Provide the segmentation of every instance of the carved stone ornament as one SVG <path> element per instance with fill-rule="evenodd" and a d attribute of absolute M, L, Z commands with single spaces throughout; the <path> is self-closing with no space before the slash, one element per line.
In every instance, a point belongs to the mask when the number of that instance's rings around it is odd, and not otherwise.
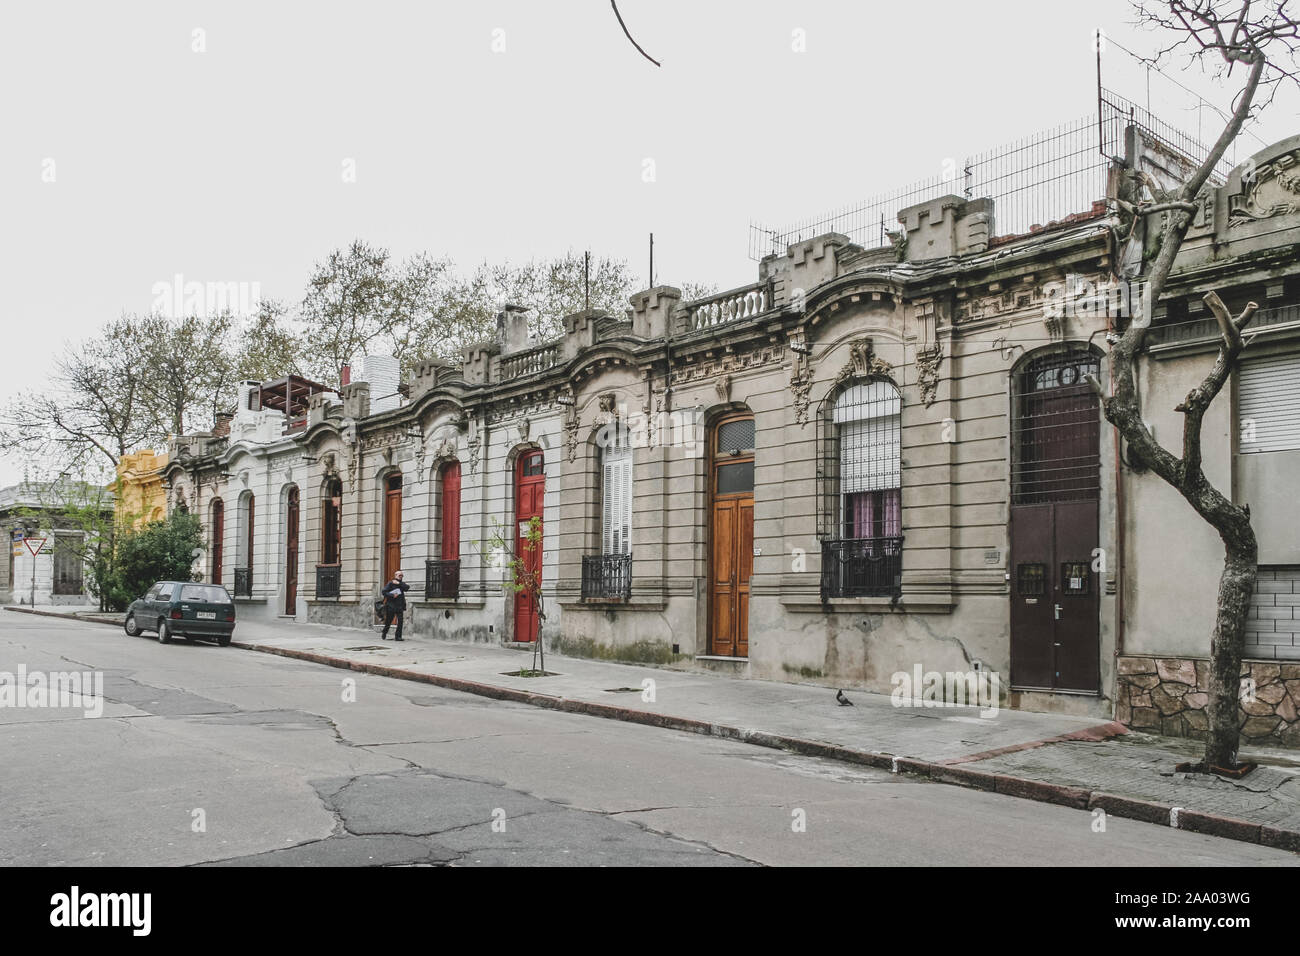
<path fill-rule="evenodd" d="M 1230 197 L 1229 227 L 1246 223 L 1293 213 L 1300 209 L 1300 149 L 1277 157 L 1252 169 L 1249 181 L 1243 173 L 1243 194 Z"/>
<path fill-rule="evenodd" d="M 476 429 L 468 441 L 468 458 L 471 474 L 476 474 L 479 457 L 479 452 L 481 445 L 481 439 Z"/>
<path fill-rule="evenodd" d="M 531 422 L 528 417 L 524 417 L 517 423 L 517 435 L 520 442 L 528 441 L 529 437 Z"/>
<path fill-rule="evenodd" d="M 448 460 L 455 459 L 457 455 L 457 446 L 456 441 L 452 438 L 444 438 L 438 447 L 435 456 L 435 460 Z"/>
<path fill-rule="evenodd" d="M 812 376 L 805 371 L 797 369 L 790 382 L 790 387 L 793 398 L 793 405 L 795 412 L 795 420 L 801 427 L 807 424 L 810 402 L 810 393 L 812 385 Z"/>
<path fill-rule="evenodd" d="M 333 453 L 329 453 L 322 457 L 322 466 L 325 477 L 330 478 L 335 478 L 338 474 L 337 456 Z"/>
<path fill-rule="evenodd" d="M 835 380 L 836 386 L 854 378 L 862 378 L 874 375 L 889 375 L 893 369 L 891 364 L 875 355 L 872 341 L 869 337 L 852 341 L 849 346 L 850 355 L 849 361 L 838 374 Z"/>
<path fill-rule="evenodd" d="M 579 443 L 579 435 L 580 425 L 579 418 L 576 412 L 571 412 L 564 422 L 564 443 L 568 461 L 572 462 L 576 460 Z"/>
<path fill-rule="evenodd" d="M 918 385 L 920 389 L 922 401 L 928 407 L 932 405 L 937 397 L 937 391 L 940 378 L 940 364 L 943 356 L 942 345 L 937 343 L 933 347 L 925 349 L 919 349 L 917 355 L 917 363 Z"/>
<path fill-rule="evenodd" d="M 616 395 L 613 393 L 605 393 L 598 396 L 599 411 L 603 414 L 613 414 L 616 410 Z"/>
<path fill-rule="evenodd" d="M 730 401 L 730 390 L 732 380 L 730 374 L 721 373 L 714 380 L 714 384 L 719 403 L 726 403 Z"/>

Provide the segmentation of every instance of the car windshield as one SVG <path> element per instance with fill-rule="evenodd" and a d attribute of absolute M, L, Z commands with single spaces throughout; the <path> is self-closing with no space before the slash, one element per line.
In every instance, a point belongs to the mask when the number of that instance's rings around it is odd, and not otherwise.
<path fill-rule="evenodd" d="M 204 603 L 229 604 L 231 600 L 224 587 L 212 585 L 186 584 L 181 588 L 180 600 Z"/>

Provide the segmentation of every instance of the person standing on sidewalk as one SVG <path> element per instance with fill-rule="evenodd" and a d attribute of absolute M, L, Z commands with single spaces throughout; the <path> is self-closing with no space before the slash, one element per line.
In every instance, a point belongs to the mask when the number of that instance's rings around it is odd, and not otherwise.
<path fill-rule="evenodd" d="M 403 571 L 395 572 L 393 580 L 387 583 L 382 591 L 385 600 L 384 607 L 384 625 L 381 637 L 386 641 L 389 628 L 395 617 L 397 623 L 394 641 L 403 641 L 403 621 L 406 604 L 405 592 L 409 589 L 410 585 L 403 580 Z"/>

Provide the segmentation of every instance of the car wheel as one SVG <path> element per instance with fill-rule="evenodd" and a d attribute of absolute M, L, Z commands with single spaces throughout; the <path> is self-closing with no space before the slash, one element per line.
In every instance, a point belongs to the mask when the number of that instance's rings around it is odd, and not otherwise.
<path fill-rule="evenodd" d="M 135 637 L 141 635 L 141 630 L 137 624 L 135 619 L 134 614 L 129 614 L 126 618 L 124 624 L 125 633 L 129 636 Z"/>
<path fill-rule="evenodd" d="M 166 620 L 160 620 L 158 628 L 158 639 L 161 644 L 169 644 L 173 638 L 168 624 Z"/>

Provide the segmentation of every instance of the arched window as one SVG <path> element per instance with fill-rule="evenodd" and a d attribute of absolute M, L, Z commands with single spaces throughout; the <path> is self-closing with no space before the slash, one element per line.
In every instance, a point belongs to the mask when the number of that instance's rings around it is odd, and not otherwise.
<path fill-rule="evenodd" d="M 254 495 L 250 492 L 244 492 L 239 501 L 239 534 L 237 539 L 238 561 L 235 570 L 235 596 L 252 596 L 252 575 L 254 563 L 255 521 L 255 504 Z"/>
<path fill-rule="evenodd" d="M 888 380 L 875 378 L 851 382 L 823 406 L 821 462 L 819 468 L 823 514 L 822 572 L 821 591 L 823 597 L 897 596 L 901 591 L 902 561 L 901 460 L 901 396 L 896 386 Z"/>
<path fill-rule="evenodd" d="M 342 498 L 343 492 L 341 479 L 332 479 L 326 483 L 322 500 L 322 533 L 321 566 L 338 566 L 341 562 L 341 542 Z"/>
<path fill-rule="evenodd" d="M 633 455 L 626 429 L 613 429 L 600 449 L 601 529 L 601 553 L 605 555 L 625 555 L 630 553 L 630 534 L 632 511 L 632 475 Z"/>
<path fill-rule="evenodd" d="M 427 559 L 425 591 L 427 598 L 456 598 L 459 592 L 461 512 L 461 464 L 457 461 L 451 461 L 441 467 L 438 477 L 438 557 Z"/>
<path fill-rule="evenodd" d="M 1044 355 L 1030 361 L 1018 375 L 1015 411 L 1012 483 L 1014 504 L 1096 499 L 1100 493 L 1098 400 L 1087 382 L 1087 376 L 1099 374 L 1100 361 L 1097 355 L 1084 349 L 1071 349 Z"/>
<path fill-rule="evenodd" d="M 629 428 L 623 423 L 617 421 L 602 428 L 596 439 L 596 458 L 600 544 L 599 553 L 582 556 L 582 598 L 606 601 L 626 601 L 630 598 L 631 566 L 632 469 L 633 459 Z"/>
<path fill-rule="evenodd" d="M 839 496 L 840 537 L 853 540 L 898 537 L 901 533 L 901 399 L 896 387 L 888 381 L 874 380 L 851 385 L 838 396 L 832 409 L 832 423 L 836 429 L 839 451 Z"/>

